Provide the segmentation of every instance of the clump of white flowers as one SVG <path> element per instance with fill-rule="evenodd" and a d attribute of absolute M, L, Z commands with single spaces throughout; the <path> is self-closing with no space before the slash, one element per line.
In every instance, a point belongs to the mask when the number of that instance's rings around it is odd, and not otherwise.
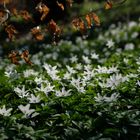
<path fill-rule="evenodd" d="M 117 93 L 110 94 L 112 95 L 110 97 L 105 95 L 102 96 L 102 95 L 98 93 L 96 97 L 94 97 L 95 101 L 99 103 L 107 102 L 108 103 L 117 101 L 118 97 L 119 99 L 119 94 Z"/>

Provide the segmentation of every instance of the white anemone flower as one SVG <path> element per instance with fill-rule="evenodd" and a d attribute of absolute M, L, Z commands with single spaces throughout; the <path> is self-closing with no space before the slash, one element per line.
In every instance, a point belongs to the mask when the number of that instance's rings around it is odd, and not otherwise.
<path fill-rule="evenodd" d="M 109 48 L 113 47 L 115 43 L 114 43 L 112 39 L 110 40 L 108 40 L 106 44 L 107 47 Z"/>
<path fill-rule="evenodd" d="M 40 101 L 41 100 L 39 95 L 37 96 L 36 96 L 33 94 L 32 93 L 30 97 L 28 97 L 29 103 L 39 103 Z"/>
<path fill-rule="evenodd" d="M 12 108 L 6 109 L 5 105 L 4 104 L 2 108 L 0 108 L 0 114 L 4 116 L 10 116 L 11 114 Z"/>
<path fill-rule="evenodd" d="M 42 83 L 40 88 L 37 87 L 37 90 L 45 93 L 46 95 L 47 96 L 49 92 L 54 91 L 54 86 L 53 86 L 49 83 L 46 84 L 48 85 L 43 85 Z"/>
<path fill-rule="evenodd" d="M 66 65 L 66 67 L 69 73 L 71 74 L 75 74 L 76 72 L 76 70 L 72 69 L 74 68 L 69 66 L 69 65 Z"/>
<path fill-rule="evenodd" d="M 136 85 L 137 84 L 139 87 L 140 85 L 140 81 L 137 81 Z"/>
<path fill-rule="evenodd" d="M 99 57 L 99 55 L 95 53 L 91 53 L 91 58 L 94 59 L 98 59 Z"/>
<path fill-rule="evenodd" d="M 40 113 L 36 113 L 35 110 L 36 109 L 30 109 L 30 104 L 25 105 L 27 106 L 19 105 L 18 107 L 20 111 L 24 114 L 23 118 L 27 118 L 31 117 L 32 118 L 38 115 Z"/>
<path fill-rule="evenodd" d="M 111 87 L 111 89 L 115 89 L 117 85 L 118 86 L 121 82 L 122 83 L 126 81 L 128 81 L 128 77 L 124 76 L 124 77 L 120 74 L 112 74 L 114 75 L 110 76 L 111 77 L 107 79 L 106 87 L 107 85 L 107 87 Z"/>
<path fill-rule="evenodd" d="M 30 90 L 25 90 L 25 85 L 23 85 L 22 88 L 17 87 L 15 88 L 14 89 L 14 90 L 20 98 L 28 97 L 29 96 L 29 92 L 28 91 Z"/>
<path fill-rule="evenodd" d="M 55 95 L 59 97 L 64 96 L 69 96 L 70 95 L 70 91 L 72 90 L 67 90 L 66 92 L 65 87 L 63 87 L 61 91 L 56 91 L 56 94 Z"/>
<path fill-rule="evenodd" d="M 119 95 L 118 93 L 114 93 L 109 97 L 105 95 L 103 96 L 98 93 L 96 97 L 94 97 L 95 101 L 99 103 L 107 102 L 107 103 L 116 101 L 118 99 Z"/>
<path fill-rule="evenodd" d="M 79 60 L 78 59 L 76 55 L 74 57 L 73 55 L 70 59 L 71 63 L 75 63 Z"/>
<path fill-rule="evenodd" d="M 24 73 L 23 71 L 24 77 L 37 76 L 38 74 L 38 72 L 36 72 L 32 69 L 27 69 L 29 70 L 25 70 Z"/>
<path fill-rule="evenodd" d="M 60 77 L 57 75 L 59 71 L 57 70 L 57 66 L 52 66 L 46 63 L 43 65 L 43 66 L 47 72 L 50 77 L 54 80 L 60 80 Z"/>

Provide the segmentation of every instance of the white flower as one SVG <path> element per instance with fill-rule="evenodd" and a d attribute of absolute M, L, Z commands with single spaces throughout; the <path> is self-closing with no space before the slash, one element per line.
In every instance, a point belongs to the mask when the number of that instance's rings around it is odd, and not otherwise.
<path fill-rule="evenodd" d="M 109 48 L 113 47 L 115 43 L 111 40 L 113 39 L 109 40 L 108 39 L 106 46 Z"/>
<path fill-rule="evenodd" d="M 131 73 L 125 76 L 128 78 L 137 78 L 138 76 L 138 74 L 135 74 Z"/>
<path fill-rule="evenodd" d="M 76 70 L 72 69 L 74 68 L 67 65 L 66 66 L 66 67 L 69 73 L 71 74 L 75 74 L 76 72 Z"/>
<path fill-rule="evenodd" d="M 35 76 L 39 75 L 38 74 L 38 72 L 36 72 L 32 69 L 28 69 L 30 70 L 26 70 L 23 72 L 24 76 L 24 77 L 28 77 L 32 75 Z"/>
<path fill-rule="evenodd" d="M 136 37 L 140 34 L 138 32 L 134 32 L 133 34 L 132 32 L 131 38 L 133 39 L 138 38 Z"/>
<path fill-rule="evenodd" d="M 37 87 L 37 90 L 45 93 L 46 95 L 47 96 L 49 92 L 54 91 L 54 86 L 51 86 L 50 83 L 47 83 L 47 85 L 45 87 L 42 83 L 40 88 Z"/>
<path fill-rule="evenodd" d="M 115 87 L 119 85 L 119 84 L 124 82 L 128 80 L 128 78 L 126 77 L 124 77 L 120 74 L 112 74 L 114 75 L 110 76 L 111 77 L 107 79 L 106 87 L 107 85 L 107 87 L 111 87 L 111 89 L 117 88 Z"/>
<path fill-rule="evenodd" d="M 52 55 L 52 59 L 55 60 L 58 58 L 58 53 L 57 52 L 53 52 Z"/>
<path fill-rule="evenodd" d="M 129 60 L 130 59 L 125 58 L 123 59 L 124 63 L 128 64 Z"/>
<path fill-rule="evenodd" d="M 105 73 L 109 73 L 109 69 L 108 71 L 107 67 L 102 66 L 102 67 L 98 65 L 97 67 L 99 68 L 95 69 L 97 72 L 98 73 L 100 74 Z"/>
<path fill-rule="evenodd" d="M 24 86 L 23 84 L 22 89 L 18 87 L 14 88 L 14 90 L 20 98 L 28 97 L 29 95 L 28 91 L 30 90 L 25 90 L 25 84 Z"/>
<path fill-rule="evenodd" d="M 117 48 L 116 51 L 117 56 L 118 55 L 122 53 L 122 48 Z M 111 52 L 110 53 L 111 55 Z"/>
<path fill-rule="evenodd" d="M 98 81 L 99 86 L 103 88 L 106 88 L 107 86 L 106 82 L 105 81 L 104 79 L 102 82 Z"/>
<path fill-rule="evenodd" d="M 74 86 L 80 86 L 81 82 L 80 80 L 81 80 L 79 76 L 78 79 L 76 79 L 72 77 L 71 84 Z"/>
<path fill-rule="evenodd" d="M 80 79 L 80 76 L 78 79 L 74 79 L 72 76 L 71 84 L 76 88 L 78 92 L 84 93 L 85 91 L 84 86 L 86 86 L 82 84 L 86 84 Z"/>
<path fill-rule="evenodd" d="M 99 68 L 95 69 L 97 72 L 97 73 L 101 74 L 105 73 L 110 74 L 111 73 L 115 73 L 119 71 L 117 68 L 117 66 L 115 67 L 113 66 L 108 68 L 103 66 L 104 67 L 102 67 L 98 65 L 97 67 Z"/>
<path fill-rule="evenodd" d="M 37 54 L 35 55 L 33 55 L 32 58 L 32 62 L 37 65 L 40 65 L 41 63 L 39 57 L 39 55 Z"/>
<path fill-rule="evenodd" d="M 125 45 L 125 50 L 133 50 L 135 46 L 134 45 L 133 43 L 129 43 Z"/>
<path fill-rule="evenodd" d="M 137 24 L 135 21 L 130 21 L 128 25 L 129 28 L 131 28 L 138 25 Z"/>
<path fill-rule="evenodd" d="M 82 86 L 78 86 L 76 87 L 78 92 L 83 93 L 85 92 L 85 88 Z"/>
<path fill-rule="evenodd" d="M 140 86 L 140 81 L 137 81 L 137 85 Z"/>
<path fill-rule="evenodd" d="M 83 77 L 85 81 L 91 80 L 92 76 L 93 78 L 95 74 L 94 71 L 93 69 L 92 71 L 91 65 L 86 65 L 85 67 L 84 65 L 84 70 Z"/>
<path fill-rule="evenodd" d="M 40 113 L 36 113 L 35 110 L 36 109 L 30 109 L 30 104 L 25 105 L 27 106 L 20 105 L 17 107 L 21 110 L 20 111 L 25 115 L 22 117 L 27 118 L 31 117 L 32 118 L 38 115 Z"/>
<path fill-rule="evenodd" d="M 15 73 L 17 77 L 17 71 L 15 69 L 14 71 L 10 70 L 11 71 L 6 71 L 4 72 L 5 76 L 11 78 L 9 77 L 13 76 Z"/>
<path fill-rule="evenodd" d="M 12 71 L 7 72 L 6 70 L 5 72 L 4 72 L 6 77 L 11 77 L 12 73 Z"/>
<path fill-rule="evenodd" d="M 63 96 L 69 96 L 70 94 L 70 92 L 71 90 L 66 91 L 64 86 L 61 91 L 56 91 L 56 94 L 55 95 L 60 97 Z"/>
<path fill-rule="evenodd" d="M 138 65 L 140 65 L 140 56 L 137 60 L 136 58 L 137 62 L 135 63 Z"/>
<path fill-rule="evenodd" d="M 102 34 L 99 34 L 98 39 L 100 41 L 104 41 L 105 38 L 104 37 Z"/>
<path fill-rule="evenodd" d="M 30 95 L 32 96 L 27 98 L 29 101 L 29 103 L 39 103 L 40 101 L 41 100 L 39 94 L 37 97 L 33 94 Z"/>
<path fill-rule="evenodd" d="M 102 96 L 98 93 L 96 97 L 94 97 L 95 101 L 99 103 L 108 102 L 113 102 L 117 100 L 119 96 L 119 94 L 115 93 L 114 93 L 109 97 L 105 96 L 107 95 Z"/>
<path fill-rule="evenodd" d="M 50 77 L 54 80 L 60 80 L 59 76 L 57 75 L 58 73 L 57 66 L 52 66 L 46 63 L 43 65 L 43 66 L 47 72 Z"/>
<path fill-rule="evenodd" d="M 73 55 L 70 59 L 71 63 L 76 63 L 78 59 L 76 55 L 74 57 Z"/>
<path fill-rule="evenodd" d="M 96 97 L 94 97 L 94 98 L 96 102 L 103 102 L 104 100 L 104 96 L 101 96 L 98 92 Z"/>
<path fill-rule="evenodd" d="M 76 65 L 76 69 L 79 70 L 83 69 L 82 68 L 82 67 L 81 63 L 77 63 Z"/>
<path fill-rule="evenodd" d="M 37 76 L 34 80 L 38 86 L 40 84 L 44 81 L 43 80 L 41 77 L 37 78 Z"/>
<path fill-rule="evenodd" d="M 99 55 L 95 53 L 91 53 L 91 58 L 94 59 L 98 59 L 99 57 Z"/>
<path fill-rule="evenodd" d="M 83 41 L 81 37 L 77 37 L 76 40 L 77 45 L 78 44 L 83 42 Z"/>
<path fill-rule="evenodd" d="M 112 93 L 110 97 L 104 96 L 105 103 L 106 102 L 112 102 L 117 100 L 119 96 L 119 94 L 117 93 L 113 93 L 113 95 Z"/>
<path fill-rule="evenodd" d="M 4 116 L 10 116 L 11 114 L 12 108 L 10 108 L 6 110 L 5 106 L 4 104 L 2 108 L 0 108 L 0 114 Z"/>
<path fill-rule="evenodd" d="M 89 55 L 90 52 L 89 49 L 88 49 L 85 47 L 84 46 L 83 52 L 85 55 Z"/>
<path fill-rule="evenodd" d="M 88 57 L 83 55 L 82 57 L 84 61 L 86 64 L 90 64 L 91 62 L 91 61 Z"/>
<path fill-rule="evenodd" d="M 11 64 L 10 64 L 6 66 L 5 71 L 14 71 L 15 69 L 15 65 Z"/>
<path fill-rule="evenodd" d="M 119 72 L 117 65 L 116 67 L 114 66 L 110 67 L 109 67 L 108 71 L 109 69 L 109 73 L 115 73 Z"/>
<path fill-rule="evenodd" d="M 68 79 L 66 80 L 71 79 L 71 75 L 73 75 L 69 72 L 66 72 L 63 77 L 63 79 Z"/>

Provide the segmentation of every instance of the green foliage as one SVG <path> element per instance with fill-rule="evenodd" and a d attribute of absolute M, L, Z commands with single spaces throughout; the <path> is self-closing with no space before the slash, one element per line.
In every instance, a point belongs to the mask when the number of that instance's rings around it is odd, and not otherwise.
<path fill-rule="evenodd" d="M 35 140 L 82 140 L 116 140 L 121 139 L 128 140 L 139 139 L 140 133 L 140 94 L 139 81 L 140 83 L 139 75 L 140 70 L 139 41 L 138 36 L 132 36 L 140 31 L 139 22 L 129 22 L 131 23 L 118 26 L 112 27 L 101 35 L 93 40 L 83 40 L 79 37 L 76 41 L 75 44 L 70 41 L 61 41 L 57 48 L 50 45 L 41 45 L 42 49 L 43 50 L 31 56 L 34 64 L 32 67 L 25 65 L 22 61 L 20 66 L 13 66 L 7 58 L 3 59 L 0 72 L 1 77 L 0 80 L 0 115 L 0 139 L 4 140 L 7 139 L 20 140 L 24 139 Z M 19 105 L 27 106 L 25 105 L 30 104 L 29 112 L 33 109 L 33 113 L 28 115 L 21 111 Z M 2 114 L 3 105 L 5 105 L 6 110 L 12 108 L 12 110 L 8 116 Z M 32 100 L 34 103 L 29 102 L 32 94 L 36 97 L 39 95 L 40 99 L 36 103 Z M 112 39 L 115 44 L 110 47 L 106 46 L 106 43 Z M 41 87 L 47 88 L 53 86 L 55 87 L 47 93 L 47 89 L 41 91 Z M 64 74 L 72 72 L 70 78 L 64 76 L 66 75 Z M 82 85 L 75 87 L 78 82 L 78 77 Z M 77 64 L 81 64 L 81 68 L 77 68 Z M 72 84 L 73 80 L 77 80 L 76 84 Z M 24 97 L 20 95 L 21 92 L 25 93 Z M 38 115 L 33 116 L 34 112 L 39 113 Z M 77 61 L 72 57 L 77 56 Z M 38 82 L 36 78 L 41 78 L 42 82 L 38 79 Z M 126 40 L 125 35 L 126 33 L 128 35 Z M 112 33 L 117 31 L 117 35 Z M 92 53 L 96 53 L 92 57 Z M 24 85 L 26 89 L 22 89 Z M 28 94 L 26 97 L 26 90 Z M 113 80 L 115 85 L 112 84 Z"/>

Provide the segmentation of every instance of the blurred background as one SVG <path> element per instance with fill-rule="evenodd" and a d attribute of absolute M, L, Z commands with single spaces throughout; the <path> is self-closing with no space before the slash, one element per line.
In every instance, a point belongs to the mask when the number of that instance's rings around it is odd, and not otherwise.
<path fill-rule="evenodd" d="M 53 11 L 53 18 L 56 19 L 54 18 L 61 20 L 63 19 L 62 15 L 59 15 L 59 13 L 65 15 L 65 18 L 70 18 L 69 16 L 78 15 L 84 14 L 90 10 L 94 10 L 99 9 L 103 6 L 106 1 L 107 0 L 74 0 L 73 5 L 72 7 L 68 9 L 67 6 L 64 11 L 63 11 L 57 7 L 56 0 L 52 0 L 48 1 L 46 0 L 42 0 L 43 3 L 47 4 L 47 5 L 51 10 L 52 13 Z M 124 4 L 120 5 L 109 11 L 103 11 L 99 10 L 98 12 L 100 13 L 102 20 L 104 23 L 104 24 L 108 25 L 108 22 L 113 22 L 120 21 L 129 22 L 130 19 L 137 20 L 138 17 L 139 19 L 140 8 L 140 4 L 139 0 L 133 0 L 135 1 L 130 0 L 126 0 L 126 1 Z M 12 1 L 8 4 L 7 5 L 8 9 L 11 10 L 15 7 L 19 10 L 24 9 L 26 9 L 33 14 L 35 14 L 35 7 L 39 2 L 41 0 L 10 0 Z M 65 6 L 66 6 L 66 0 L 59 0 L 57 1 L 61 3 Z M 112 0 L 117 3 L 118 3 L 124 0 Z M 69 15 L 68 17 L 67 15 L 69 12 Z"/>
<path fill-rule="evenodd" d="M 53 18 L 58 24 L 63 25 L 64 34 L 61 37 L 61 39 L 66 39 L 74 41 L 76 37 L 80 34 L 72 30 L 69 32 L 71 24 L 70 24 L 73 18 L 79 15 L 83 15 L 89 12 L 90 11 L 95 11 L 95 12 L 100 18 L 101 22 L 101 26 L 97 28 L 92 28 L 89 32 L 89 39 L 96 38 L 99 33 L 103 32 L 108 29 L 111 24 L 125 23 L 129 23 L 129 22 L 134 20 L 135 21 L 139 20 L 140 8 L 140 4 L 139 0 L 128 0 L 124 3 L 120 5 L 118 5 L 113 8 L 109 10 L 104 10 L 104 5 L 106 1 L 104 0 L 74 0 L 73 5 L 70 9 L 66 5 L 66 0 L 58 0 L 58 2 L 63 4 L 65 8 L 64 11 L 56 5 L 56 0 L 42 0 L 43 3 L 47 4 L 47 6 L 51 9 L 49 14 L 46 19 L 42 22 L 41 20 L 40 22 L 40 15 L 35 9 L 36 5 L 41 1 L 39 0 L 7 0 L 7 2 L 6 6 L 9 11 L 11 11 L 15 8 L 18 10 L 26 10 L 30 12 L 35 21 L 34 23 L 30 22 L 26 22 L 20 19 L 15 18 L 11 17 L 9 22 L 7 23 L 14 25 L 19 32 L 18 35 L 15 40 L 11 42 L 7 39 L 7 35 L 2 27 L 0 27 L 0 47 L 2 50 L 1 56 L 2 56 L 8 53 L 11 49 L 17 48 L 21 48 L 24 46 L 33 46 L 37 44 L 46 43 L 50 43 L 50 39 L 48 35 L 47 35 L 46 39 L 42 42 L 35 42 L 30 40 L 32 39 L 29 35 L 30 29 L 38 25 L 41 25 L 46 24 Z M 0 1 L 0 7 L 3 7 L 3 3 L 4 2 Z M 120 0 L 114 0 L 116 3 L 122 1 Z M 34 51 L 38 51 L 38 49 L 34 49 Z M 28 39 L 26 38 L 29 37 Z"/>

